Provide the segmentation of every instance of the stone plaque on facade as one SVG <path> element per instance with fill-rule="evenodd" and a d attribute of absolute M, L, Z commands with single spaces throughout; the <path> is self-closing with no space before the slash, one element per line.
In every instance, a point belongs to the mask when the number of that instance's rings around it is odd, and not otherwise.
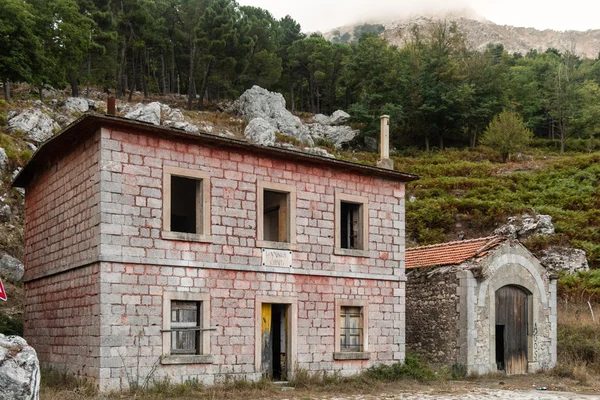
<path fill-rule="evenodd" d="M 267 249 L 262 249 L 262 266 L 281 267 L 285 267 L 292 268 L 292 252 L 287 250 Z"/>

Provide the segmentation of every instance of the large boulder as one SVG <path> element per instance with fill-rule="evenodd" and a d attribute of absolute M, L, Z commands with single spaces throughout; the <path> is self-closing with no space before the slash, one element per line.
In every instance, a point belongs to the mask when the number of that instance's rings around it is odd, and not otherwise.
<path fill-rule="evenodd" d="M 9 119 L 8 124 L 9 128 L 14 131 L 22 131 L 31 139 L 36 142 L 43 142 L 48 139 L 53 135 L 53 131 L 61 128 L 53 119 L 38 108 L 30 108 L 21 113 L 13 114 Z"/>
<path fill-rule="evenodd" d="M 17 259 L 5 253 L 0 259 L 0 276 L 1 276 L 13 282 L 17 282 L 21 281 L 24 275 L 24 267 L 22 263 Z"/>
<path fill-rule="evenodd" d="M 18 336 L 6 336 L 0 333 L 0 400 L 39 400 L 40 370 L 39 363 L 36 352 L 24 339 Z"/>
<path fill-rule="evenodd" d="M 338 125 L 343 124 L 349 121 L 351 117 L 350 115 L 342 110 L 336 110 L 329 119 L 329 124 L 332 125 Z"/>
<path fill-rule="evenodd" d="M 90 107 L 89 106 L 89 101 L 83 98 L 74 97 L 70 97 L 65 100 L 64 108 L 65 107 L 67 111 L 71 112 L 78 112 L 83 113 L 88 111 Z"/>
<path fill-rule="evenodd" d="M 164 125 L 170 127 L 183 130 L 190 133 L 198 133 L 200 129 L 196 126 L 187 122 L 177 121 L 168 120 L 164 122 Z"/>
<path fill-rule="evenodd" d="M 499 235 L 507 236 L 514 239 L 524 239 L 535 235 L 548 236 L 555 233 L 555 229 L 550 215 L 533 215 L 525 214 L 519 217 L 510 217 L 507 223 L 494 231 L 494 234 Z"/>
<path fill-rule="evenodd" d="M 151 123 L 155 125 L 160 125 L 161 119 L 161 103 L 157 102 L 153 102 L 146 105 L 139 103 L 134 106 L 124 117 L 130 119 Z"/>
<path fill-rule="evenodd" d="M 266 146 L 270 146 L 274 145 L 276 136 L 276 130 L 270 122 L 262 118 L 258 117 L 251 120 L 245 129 L 244 134 L 251 142 L 261 145 Z"/>
<path fill-rule="evenodd" d="M 552 248 L 550 249 L 542 250 L 542 255 L 539 261 L 549 270 L 555 272 L 564 272 L 571 274 L 581 271 L 588 271 L 589 267 L 586 254 L 584 250 L 571 248 Z"/>
<path fill-rule="evenodd" d="M 261 118 L 266 121 L 276 130 L 283 134 L 310 145 L 314 143 L 306 128 L 302 124 L 299 118 L 290 113 L 285 106 L 285 99 L 281 94 L 272 92 L 255 85 L 243 93 L 233 106 L 237 113 L 244 117 L 246 120 L 251 121 L 256 118 Z"/>
<path fill-rule="evenodd" d="M 355 130 L 348 126 L 336 126 L 324 125 L 319 123 L 315 123 L 306 125 L 308 130 L 310 134 L 313 138 L 319 138 L 324 139 L 333 143 L 336 147 L 340 147 L 344 143 L 348 142 L 354 139 L 359 132 Z"/>

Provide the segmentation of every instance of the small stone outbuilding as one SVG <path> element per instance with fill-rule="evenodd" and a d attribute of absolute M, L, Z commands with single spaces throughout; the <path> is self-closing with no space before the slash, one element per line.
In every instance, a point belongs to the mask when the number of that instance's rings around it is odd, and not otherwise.
<path fill-rule="evenodd" d="M 517 241 L 503 237 L 495 236 L 407 249 L 406 256 L 407 283 L 406 290 L 406 351 L 419 353 L 432 363 L 464 366 L 469 374 L 476 373 L 480 374 L 504 370 L 508 375 L 532 372 L 553 367 L 556 363 L 557 315 L 556 280 L 524 246 Z"/>

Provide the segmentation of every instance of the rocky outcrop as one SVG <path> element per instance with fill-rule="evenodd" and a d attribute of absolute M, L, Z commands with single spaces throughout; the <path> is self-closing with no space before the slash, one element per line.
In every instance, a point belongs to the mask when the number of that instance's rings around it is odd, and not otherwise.
<path fill-rule="evenodd" d="M 0 148 L 0 169 L 3 169 L 6 165 L 7 160 L 8 160 L 6 152 L 4 148 Z"/>
<path fill-rule="evenodd" d="M 187 122 L 179 121 L 174 121 L 168 120 L 164 122 L 164 125 L 170 127 L 183 130 L 190 133 L 198 133 L 200 129 L 196 126 Z"/>
<path fill-rule="evenodd" d="M 343 144 L 353 140 L 358 133 L 357 131 L 348 126 L 337 126 L 325 125 L 318 123 L 305 125 L 307 128 L 310 134 L 313 138 L 321 138 L 333 143 L 336 147 L 340 147 Z"/>
<path fill-rule="evenodd" d="M 130 119 L 146 122 L 156 125 L 160 125 L 161 121 L 161 108 L 162 104 L 158 102 L 153 102 L 146 105 L 139 103 L 133 107 L 126 113 L 124 117 Z"/>
<path fill-rule="evenodd" d="M 1 276 L 13 282 L 20 282 L 24 275 L 24 266 L 20 261 L 13 257 L 5 253 L 0 259 L 0 276 Z"/>
<path fill-rule="evenodd" d="M 329 119 L 329 125 L 340 125 L 346 123 L 350 120 L 350 115 L 342 110 L 336 110 Z"/>
<path fill-rule="evenodd" d="M 588 271 L 589 267 L 586 254 L 584 250 L 571 248 L 552 248 L 550 249 L 542 250 L 540 261 L 548 270 L 555 272 L 565 272 L 568 274 L 572 274 L 581 271 Z"/>
<path fill-rule="evenodd" d="M 66 110 L 72 113 L 77 112 L 83 113 L 89 111 L 89 104 L 87 100 L 83 98 L 70 97 L 65 100 L 64 106 Z"/>
<path fill-rule="evenodd" d="M 494 235 L 501 235 L 516 239 L 524 239 L 536 235 L 548 236 L 555 233 L 555 229 L 550 215 L 532 215 L 526 214 L 519 217 L 510 217 L 507 223 L 494 231 Z"/>
<path fill-rule="evenodd" d="M 18 336 L 6 336 L 0 333 L 0 400 L 39 400 L 40 369 L 36 351 L 22 338 Z"/>
<path fill-rule="evenodd" d="M 272 124 L 268 121 L 262 118 L 258 117 L 251 120 L 245 129 L 244 134 L 250 141 L 256 144 L 266 146 L 270 146 L 274 145 L 276 136 L 276 131 Z"/>
<path fill-rule="evenodd" d="M 38 108 L 31 108 L 19 113 L 14 111 L 9 113 L 8 125 L 11 130 L 24 132 L 29 138 L 36 142 L 43 142 L 48 139 L 53 135 L 54 130 L 58 130 L 60 127 L 54 120 L 40 109 Z"/>
<path fill-rule="evenodd" d="M 283 134 L 310 145 L 314 144 L 313 140 L 299 119 L 286 109 L 284 97 L 278 93 L 271 92 L 258 86 L 254 86 L 241 95 L 239 99 L 232 105 L 232 109 L 247 120 L 251 121 L 256 118 L 261 118 L 266 121 L 277 131 Z"/>
<path fill-rule="evenodd" d="M 315 147 L 307 147 L 302 150 L 307 153 L 316 155 L 329 158 L 335 158 L 335 156 L 327 151 L 326 149 Z"/>

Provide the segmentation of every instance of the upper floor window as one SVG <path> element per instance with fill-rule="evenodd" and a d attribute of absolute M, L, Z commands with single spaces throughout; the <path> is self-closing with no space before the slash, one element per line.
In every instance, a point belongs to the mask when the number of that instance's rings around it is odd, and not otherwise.
<path fill-rule="evenodd" d="M 336 230 L 335 235 L 335 254 L 355 256 L 368 256 L 368 198 L 361 196 L 357 196 L 340 193 L 336 193 L 335 200 L 335 226 Z"/>
<path fill-rule="evenodd" d="M 296 219 L 295 215 L 296 199 L 296 186 L 276 183 L 259 181 L 257 185 L 257 246 L 262 247 L 283 248 L 287 249 L 292 248 L 296 240 Z"/>
<path fill-rule="evenodd" d="M 164 166 L 163 171 L 163 231 L 162 238 L 195 241 L 210 241 L 210 178 L 208 173 L 195 170 L 169 166 Z"/>

